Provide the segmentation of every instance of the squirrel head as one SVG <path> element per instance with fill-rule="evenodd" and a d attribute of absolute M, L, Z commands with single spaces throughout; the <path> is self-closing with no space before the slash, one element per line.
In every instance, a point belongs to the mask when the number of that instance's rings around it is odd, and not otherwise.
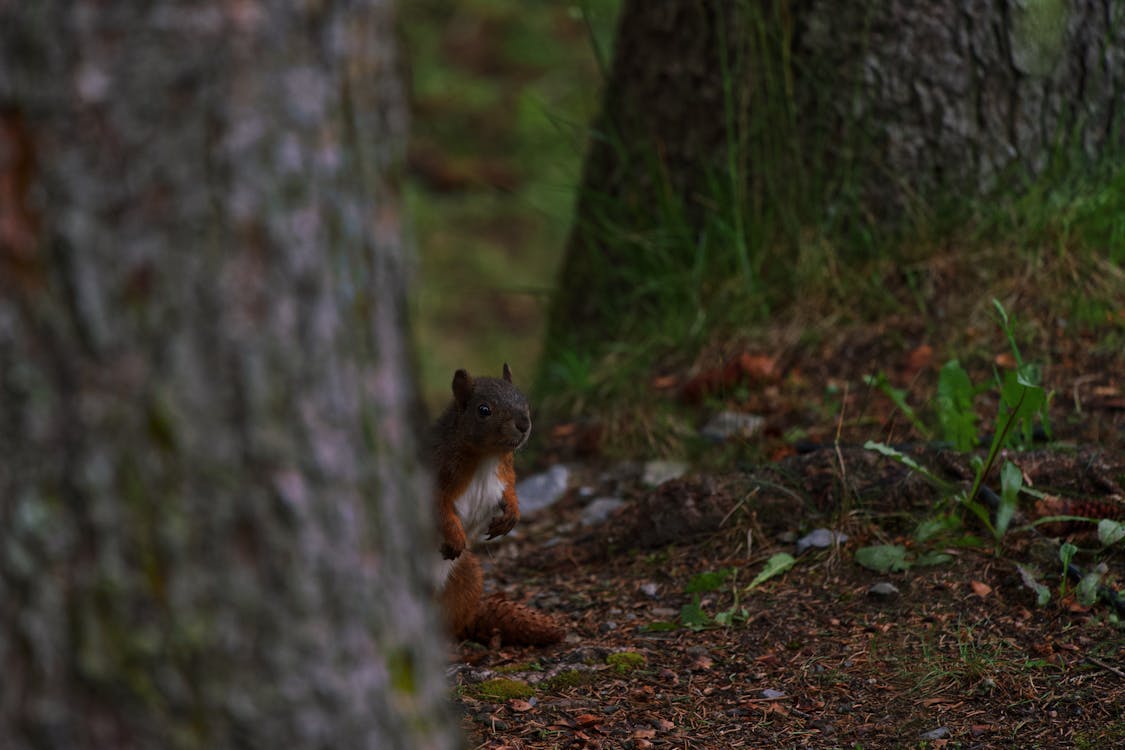
<path fill-rule="evenodd" d="M 528 403 L 525 397 L 512 383 L 512 375 L 508 363 L 503 364 L 503 378 L 484 377 L 472 378 L 466 370 L 460 369 L 455 372 L 452 383 L 454 399 L 453 409 L 456 415 L 454 431 L 463 444 L 476 446 L 485 451 L 508 452 L 521 447 L 529 437 L 531 425 Z"/>

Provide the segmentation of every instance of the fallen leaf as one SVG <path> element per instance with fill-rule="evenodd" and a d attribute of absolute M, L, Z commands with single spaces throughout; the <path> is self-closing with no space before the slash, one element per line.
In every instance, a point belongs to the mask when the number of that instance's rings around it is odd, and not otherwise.
<path fill-rule="evenodd" d="M 994 363 L 999 367 L 1006 369 L 1015 369 L 1017 365 L 1014 356 L 1009 352 L 1004 352 L 997 355 L 994 359 Z"/>
<path fill-rule="evenodd" d="M 933 347 L 927 344 L 922 344 L 913 350 L 907 357 L 906 368 L 910 374 L 914 374 L 929 366 L 933 359 L 934 352 Z"/>
<path fill-rule="evenodd" d="M 975 594 L 981 597 L 987 597 L 992 591 L 991 587 L 984 583 L 979 581 L 973 580 L 970 585 L 974 593 Z"/>
<path fill-rule="evenodd" d="M 636 739 L 654 739 L 656 735 L 656 730 L 652 729 L 638 729 L 634 731 L 633 736 Z"/>
<path fill-rule="evenodd" d="M 677 376 L 673 375 L 665 375 L 654 378 L 652 382 L 652 387 L 657 390 L 666 390 L 675 388 L 678 382 Z"/>
<path fill-rule="evenodd" d="M 532 710 L 534 706 L 525 700 L 519 699 L 513 699 L 508 702 L 508 707 L 517 712 L 524 712 Z"/>
<path fill-rule="evenodd" d="M 601 721 L 601 717 L 593 714 L 583 714 L 575 717 L 575 720 L 578 725 L 582 727 L 589 727 Z"/>

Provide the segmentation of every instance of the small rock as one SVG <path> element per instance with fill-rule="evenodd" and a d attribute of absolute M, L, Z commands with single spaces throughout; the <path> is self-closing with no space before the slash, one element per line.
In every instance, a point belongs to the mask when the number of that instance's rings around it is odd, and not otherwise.
<path fill-rule="evenodd" d="M 847 541 L 849 537 L 845 534 L 841 532 L 835 532 L 826 528 L 818 528 L 796 541 L 796 553 L 799 556 L 809 549 L 814 548 L 822 549 L 830 547 L 835 543 L 843 543 Z"/>
<path fill-rule="evenodd" d="M 868 589 L 868 593 L 873 596 L 886 598 L 896 596 L 900 593 L 899 589 L 891 583 L 887 582 L 879 582 L 874 584 Z"/>
<path fill-rule="evenodd" d="M 655 487 L 669 480 L 682 476 L 687 470 L 687 464 L 677 461 L 654 460 L 645 463 L 643 471 L 642 482 L 651 487 Z"/>
<path fill-rule="evenodd" d="M 611 632 L 616 630 L 618 626 L 616 622 L 611 620 L 607 620 L 602 622 L 599 626 L 599 632 L 604 635 Z"/>
<path fill-rule="evenodd" d="M 580 519 L 580 523 L 587 526 L 600 524 L 605 521 L 617 510 L 626 504 L 621 498 L 611 497 L 599 497 L 591 502 L 584 508 Z"/>
<path fill-rule="evenodd" d="M 920 734 L 918 739 L 925 741 L 929 741 L 942 739 L 948 737 L 950 733 L 949 727 L 942 726 L 930 731 Z"/>
<path fill-rule="evenodd" d="M 650 582 L 641 583 L 640 589 L 642 593 L 650 599 L 654 599 L 658 598 L 659 590 L 657 584 Z"/>
<path fill-rule="evenodd" d="M 717 442 L 722 442 L 732 437 L 749 438 L 759 432 L 765 424 L 765 418 L 759 415 L 730 411 L 723 411 L 714 415 L 701 430 L 702 437 Z"/>
<path fill-rule="evenodd" d="M 531 476 L 518 482 L 516 489 L 519 498 L 521 512 L 526 515 L 549 507 L 560 499 L 567 489 L 569 477 L 569 471 L 566 466 L 559 464 L 551 467 L 548 471 Z"/>
<path fill-rule="evenodd" d="M 760 694 L 762 698 L 769 699 L 777 699 L 785 697 L 785 693 L 775 689 L 767 688 L 762 690 Z"/>

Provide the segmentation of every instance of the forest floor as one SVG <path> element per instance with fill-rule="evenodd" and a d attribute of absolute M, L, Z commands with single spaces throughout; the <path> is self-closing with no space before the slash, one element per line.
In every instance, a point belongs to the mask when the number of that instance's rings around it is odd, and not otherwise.
<path fill-rule="evenodd" d="M 904 318 L 863 325 L 779 352 L 746 354 L 772 360 L 763 377 L 748 374 L 725 398 L 708 397 L 697 406 L 700 424 L 718 407 L 761 415 L 765 425 L 754 436 L 707 444 L 686 475 L 654 486 L 643 481 L 644 465 L 600 460 L 598 450 L 574 437 L 590 426 L 537 425 L 548 438 L 541 462 L 564 462 L 572 468 L 571 488 L 559 502 L 524 519 L 511 536 L 485 549 L 487 586 L 551 614 L 566 625 L 565 642 L 541 649 L 461 644 L 451 671 L 471 748 L 1104 748 L 1125 746 L 1125 615 L 1114 595 L 1125 585 L 1125 542 L 1103 546 L 1090 522 L 1032 523 L 1046 515 L 1125 519 L 1125 349 L 1099 332 L 1047 336 L 1044 385 L 1053 392 L 1050 443 L 1004 454 L 1038 495 L 1023 496 L 1010 530 L 997 541 L 978 520 L 916 471 L 862 446 L 868 438 L 892 443 L 943 480 L 964 487 L 973 476 L 971 457 L 916 438 L 888 397 L 861 378 L 880 362 L 890 382 L 913 393 L 932 393 L 942 360 L 920 342 L 925 326 Z M 1081 572 L 1101 571 L 1101 599 L 1083 605 L 1059 558 L 1063 541 L 1077 546 L 1073 562 Z M 654 376 L 654 393 L 680 394 L 725 372 L 696 366 L 691 371 Z M 856 562 L 858 548 L 897 544 L 906 552 L 900 571 L 877 572 Z M 1006 346 L 993 341 L 965 364 L 972 375 L 1006 367 Z M 837 544 L 796 554 L 794 540 L 820 527 L 847 535 Z M 747 588 L 777 552 L 797 557 L 791 569 Z M 994 398 L 983 392 L 976 403 L 983 417 L 996 412 Z M 987 483 L 999 487 L 996 469 Z"/>

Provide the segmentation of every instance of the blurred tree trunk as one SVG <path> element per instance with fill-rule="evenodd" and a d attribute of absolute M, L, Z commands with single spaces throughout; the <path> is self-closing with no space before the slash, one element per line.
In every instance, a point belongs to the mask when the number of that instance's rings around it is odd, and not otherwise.
<path fill-rule="evenodd" d="M 412 408 L 416 396 L 407 354 L 403 302 L 406 263 L 396 178 L 407 123 L 389 0 L 298 3 L 130 1 L 90 3 L 0 1 L 0 737 L 3 748 L 445 748 L 457 745 L 443 672 L 445 647 L 428 595 L 426 480 L 417 463 Z"/>
<path fill-rule="evenodd" d="M 562 338 L 598 339 L 616 307 L 628 304 L 630 259 L 612 239 L 666 223 L 670 204 L 689 235 L 717 205 L 732 197 L 748 208 L 772 204 L 780 216 L 847 211 L 866 220 L 893 221 L 905 211 L 924 210 L 934 197 L 974 196 L 1042 174 L 1052 156 L 1071 148 L 1091 158 L 1125 141 L 1125 5 L 1117 0 L 1058 0 L 914 3 L 903 0 L 737 0 L 624 0 L 601 114 L 594 124 L 574 221 L 550 322 L 549 346 Z"/>

